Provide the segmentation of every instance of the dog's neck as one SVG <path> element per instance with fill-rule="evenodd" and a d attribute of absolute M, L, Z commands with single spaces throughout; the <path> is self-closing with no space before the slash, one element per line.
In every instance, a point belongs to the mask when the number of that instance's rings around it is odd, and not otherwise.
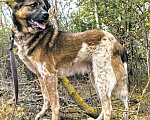
<path fill-rule="evenodd" d="M 48 24 L 46 28 L 47 29 L 42 30 L 44 31 L 28 32 L 20 31 L 16 28 L 13 28 L 14 37 L 15 43 L 18 47 L 24 48 L 24 50 L 26 53 L 26 55 L 30 55 L 34 49 L 40 42 L 45 36 L 51 38 L 52 38 L 52 36 L 55 30 L 52 25 Z M 47 41 L 42 41 L 42 45 L 45 46 L 46 46 L 51 43 L 50 39 L 45 40 Z"/>

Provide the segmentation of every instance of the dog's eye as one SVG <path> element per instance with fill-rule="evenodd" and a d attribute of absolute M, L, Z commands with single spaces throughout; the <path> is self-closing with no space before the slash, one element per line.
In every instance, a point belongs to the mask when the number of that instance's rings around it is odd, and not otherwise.
<path fill-rule="evenodd" d="M 35 3 L 28 5 L 32 8 L 36 8 L 38 5 L 36 2 Z"/>

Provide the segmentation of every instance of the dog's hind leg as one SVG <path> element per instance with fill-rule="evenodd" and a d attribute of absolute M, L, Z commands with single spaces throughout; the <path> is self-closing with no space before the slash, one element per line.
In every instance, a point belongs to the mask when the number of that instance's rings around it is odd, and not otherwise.
<path fill-rule="evenodd" d="M 36 115 L 35 120 L 39 120 L 45 113 L 49 106 L 49 103 L 47 95 L 48 97 L 48 95 L 46 91 L 46 88 L 43 82 L 44 82 L 42 78 L 40 77 L 39 76 L 40 86 L 41 84 L 41 89 L 44 101 L 44 103 L 41 111 Z"/>
<path fill-rule="evenodd" d="M 95 81 L 96 79 L 95 85 L 96 83 L 96 88 L 98 92 L 98 94 L 100 98 L 102 106 L 102 111 L 98 118 L 95 120 L 101 120 L 102 119 L 106 120 L 110 120 L 111 116 L 112 109 L 111 102 L 111 98 L 110 100 L 111 94 L 110 96 L 108 89 L 110 89 L 106 86 L 109 84 L 105 81 L 102 81 L 105 79 L 102 80 L 101 78 L 101 80 L 96 78 Z"/>
<path fill-rule="evenodd" d="M 103 57 L 103 58 L 99 56 L 95 56 L 94 58 L 93 56 L 93 71 L 95 88 L 100 98 L 102 106 L 102 111 L 101 113 L 97 119 L 98 120 L 104 119 L 105 120 L 110 120 L 111 116 L 112 109 L 111 102 L 111 92 L 116 82 L 116 80 L 115 75 L 111 66 L 111 61 L 110 61 L 107 59 Z"/>
<path fill-rule="evenodd" d="M 94 79 L 96 91 L 97 91 L 101 101 L 102 107 L 102 111 L 97 120 L 105 119 L 103 120 L 110 120 L 112 111 L 111 100 L 111 93 L 113 89 L 116 84 L 116 78 L 115 74 L 113 70 L 111 58 L 112 53 L 111 52 L 111 47 L 112 47 L 109 39 L 108 38 L 104 38 L 101 40 L 101 44 L 93 54 L 92 58 L 92 62 L 93 66 L 92 65 L 93 71 Z"/>

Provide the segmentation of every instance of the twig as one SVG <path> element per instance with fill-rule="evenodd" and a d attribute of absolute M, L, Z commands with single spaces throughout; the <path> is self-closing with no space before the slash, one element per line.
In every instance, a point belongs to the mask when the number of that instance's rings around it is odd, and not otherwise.
<path fill-rule="evenodd" d="M 150 77 L 149 79 L 146 86 L 145 87 L 143 91 L 141 97 L 140 95 L 140 100 L 137 111 L 136 120 L 138 120 L 138 115 L 140 108 L 142 99 L 143 99 L 144 94 L 145 94 L 148 87 L 150 83 Z"/>
<path fill-rule="evenodd" d="M 137 85 L 135 85 L 129 97 L 129 101 L 132 96 L 135 89 Z"/>
<path fill-rule="evenodd" d="M 131 6 L 133 5 L 128 4 L 126 1 L 122 0 L 121 1 L 130 7 L 131 7 L 132 10 L 139 14 L 139 12 L 135 9 Z M 142 12 L 142 11 L 141 10 L 141 12 Z"/>

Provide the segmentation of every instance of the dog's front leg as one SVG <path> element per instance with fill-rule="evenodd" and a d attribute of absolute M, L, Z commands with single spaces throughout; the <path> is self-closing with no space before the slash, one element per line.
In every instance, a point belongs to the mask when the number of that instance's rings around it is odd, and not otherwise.
<path fill-rule="evenodd" d="M 58 120 L 59 114 L 59 100 L 57 88 L 57 77 L 56 73 L 48 73 L 50 74 L 45 74 L 43 75 L 43 79 L 46 91 L 48 96 L 47 96 L 49 101 L 50 101 L 52 113 L 52 120 Z"/>
<path fill-rule="evenodd" d="M 44 103 L 41 111 L 36 115 L 35 120 L 39 120 L 45 113 L 49 106 L 49 103 L 48 96 L 44 82 L 42 78 L 43 77 L 38 77 L 40 82 L 42 94 L 43 95 Z"/>

